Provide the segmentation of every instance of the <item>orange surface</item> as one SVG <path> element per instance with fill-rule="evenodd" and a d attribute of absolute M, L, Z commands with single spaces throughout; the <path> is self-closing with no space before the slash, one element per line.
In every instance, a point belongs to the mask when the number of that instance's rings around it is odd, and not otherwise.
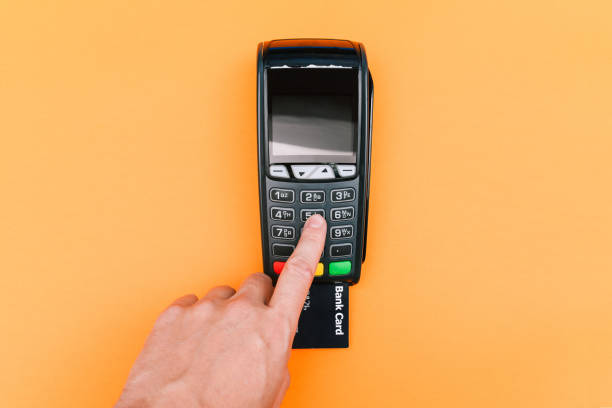
<path fill-rule="evenodd" d="M 365 42 L 375 79 L 373 167 L 368 256 L 361 283 L 351 290 L 351 349 L 294 352 L 291 363 L 292 383 L 284 407 L 612 407 L 612 4 L 604 0 L 369 2 L 281 2 L 15 1 L 3 0 L 0 9 L 0 405 L 4 407 L 108 407 L 116 400 L 129 370 L 158 312 L 177 296 L 227 282 L 236 286 L 249 272 L 261 270 L 256 167 L 255 62 L 257 42 L 273 38 L 311 36 L 347 38 Z"/>

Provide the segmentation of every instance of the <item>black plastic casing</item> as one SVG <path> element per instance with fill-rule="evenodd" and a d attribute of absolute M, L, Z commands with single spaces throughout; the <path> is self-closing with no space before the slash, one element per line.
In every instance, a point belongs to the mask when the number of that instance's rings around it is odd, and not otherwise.
<path fill-rule="evenodd" d="M 258 45 L 257 72 L 258 157 L 258 167 L 263 266 L 264 272 L 276 282 L 278 276 L 273 270 L 273 262 L 288 259 L 272 255 L 271 243 L 296 244 L 301 226 L 300 209 L 313 208 L 312 204 L 301 204 L 299 190 L 325 190 L 325 205 L 317 204 L 313 206 L 324 209 L 328 223 L 328 234 L 321 262 L 325 264 L 324 276 L 315 278 L 313 283 L 345 282 L 352 285 L 360 281 L 361 267 L 366 255 L 368 207 L 369 201 L 372 116 L 373 90 L 373 80 L 369 70 L 364 46 L 360 43 L 342 40 L 312 39 L 266 41 Z M 315 66 L 340 66 L 357 70 L 357 123 L 356 130 L 357 144 L 356 161 L 357 171 L 355 177 L 329 180 L 309 180 L 281 179 L 273 177 L 269 174 L 269 123 L 267 78 L 269 69 L 283 66 L 297 69 Z M 295 209 L 295 221 L 283 224 L 296 228 L 296 241 L 284 242 L 271 238 L 271 225 L 279 222 L 269 220 L 271 207 L 288 206 Z M 341 203 L 330 203 L 331 189 L 354 187 L 356 194 L 356 199 L 347 205 L 355 207 L 355 215 L 352 220 L 330 222 L 329 215 L 332 208 L 342 207 Z M 350 256 L 341 258 L 331 258 L 329 251 L 330 244 L 343 243 L 330 240 L 329 228 L 336 225 L 353 225 L 354 235 L 348 242 L 353 243 L 353 252 Z M 279 188 L 290 189 L 296 191 L 294 204 L 284 205 L 270 201 L 269 193 L 271 188 Z M 340 260 L 352 260 L 352 270 L 349 275 L 329 277 L 328 272 L 328 263 Z"/>

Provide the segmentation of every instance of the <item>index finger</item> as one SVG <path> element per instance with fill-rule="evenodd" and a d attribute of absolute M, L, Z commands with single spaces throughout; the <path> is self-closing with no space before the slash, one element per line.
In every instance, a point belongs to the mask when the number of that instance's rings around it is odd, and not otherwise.
<path fill-rule="evenodd" d="M 319 215 L 313 215 L 307 220 L 296 248 L 284 266 L 271 299 L 269 303 L 270 307 L 278 309 L 290 319 L 291 327 L 295 327 L 296 325 L 309 289 L 324 246 L 327 228 L 324 218 Z"/>

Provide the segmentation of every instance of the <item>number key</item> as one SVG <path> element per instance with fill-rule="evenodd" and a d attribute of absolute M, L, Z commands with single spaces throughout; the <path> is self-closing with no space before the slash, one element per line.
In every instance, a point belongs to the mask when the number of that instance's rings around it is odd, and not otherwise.
<path fill-rule="evenodd" d="M 348 220 L 353 218 L 354 216 L 354 208 L 352 207 L 344 207 L 340 208 L 333 208 L 330 212 L 330 217 L 332 221 Z"/>
<path fill-rule="evenodd" d="M 355 198 L 355 190 L 352 188 L 345 188 L 341 189 L 331 190 L 331 201 L 334 202 L 342 202 L 353 201 Z"/>
<path fill-rule="evenodd" d="M 270 191 L 270 199 L 271 201 L 280 202 L 293 203 L 294 201 L 294 191 L 292 190 L 286 189 L 272 188 Z"/>
<path fill-rule="evenodd" d="M 294 218 L 294 214 L 295 210 L 292 208 L 272 207 L 271 210 L 271 219 L 281 221 L 292 221 Z"/>
<path fill-rule="evenodd" d="M 295 231 L 294 227 L 273 225 L 271 228 L 272 232 L 272 237 L 274 238 L 290 240 L 295 238 Z"/>
<path fill-rule="evenodd" d="M 325 211 L 322 209 L 303 209 L 300 211 L 301 217 L 301 221 L 305 221 L 310 217 L 313 215 L 318 214 L 325 218 Z"/>
<path fill-rule="evenodd" d="M 325 198 L 325 192 L 323 191 L 302 191 L 300 194 L 300 201 L 303 203 L 320 203 L 324 202 Z"/>
<path fill-rule="evenodd" d="M 331 239 L 345 239 L 352 238 L 353 234 L 353 226 L 351 225 L 344 225 L 340 226 L 335 226 L 330 228 L 330 235 Z"/>

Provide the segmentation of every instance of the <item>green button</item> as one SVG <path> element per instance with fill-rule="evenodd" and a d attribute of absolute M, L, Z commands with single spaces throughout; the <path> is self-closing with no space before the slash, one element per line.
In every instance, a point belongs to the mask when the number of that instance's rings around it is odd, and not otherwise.
<path fill-rule="evenodd" d="M 349 275 L 351 272 L 351 261 L 340 261 L 336 262 L 331 262 L 329 265 L 329 275 L 332 276 Z"/>

